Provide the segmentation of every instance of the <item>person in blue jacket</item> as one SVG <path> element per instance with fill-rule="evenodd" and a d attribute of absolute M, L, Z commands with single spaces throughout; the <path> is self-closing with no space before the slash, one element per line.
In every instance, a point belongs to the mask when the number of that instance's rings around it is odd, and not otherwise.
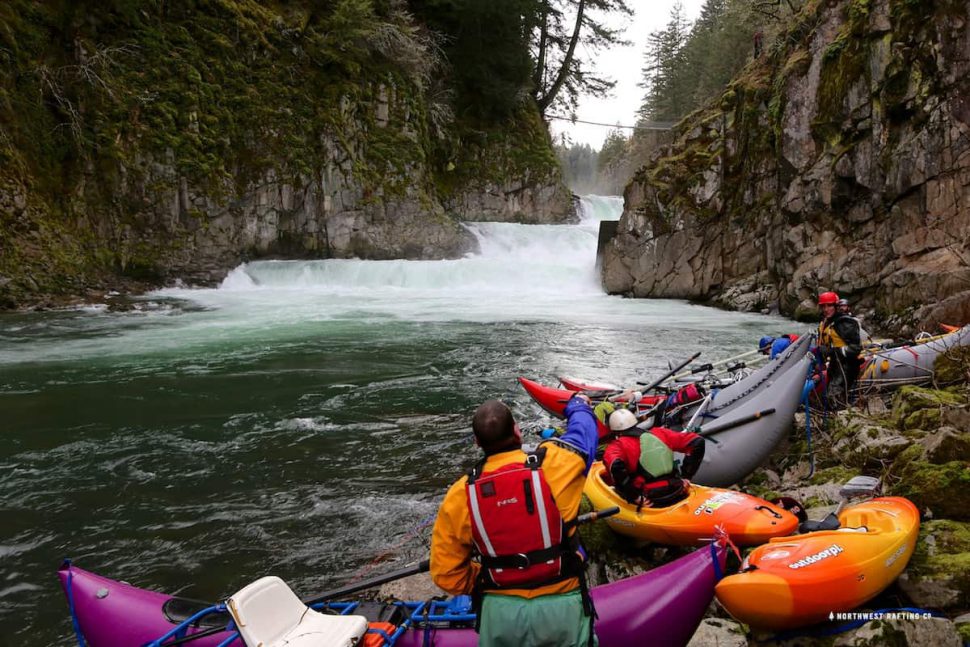
<path fill-rule="evenodd" d="M 798 335 L 792 334 L 787 334 L 777 338 L 770 336 L 764 336 L 759 341 L 759 351 L 763 354 L 769 354 L 769 359 L 772 360 L 785 351 L 792 343 L 798 339 Z"/>

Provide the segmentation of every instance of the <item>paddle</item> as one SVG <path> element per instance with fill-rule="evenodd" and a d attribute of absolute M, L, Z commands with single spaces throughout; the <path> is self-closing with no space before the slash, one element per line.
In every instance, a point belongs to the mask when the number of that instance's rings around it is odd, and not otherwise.
<path fill-rule="evenodd" d="M 430 567 L 430 560 L 425 559 L 408 567 L 382 575 L 377 576 L 328 591 L 303 599 L 303 604 L 310 605 L 347 595 L 406 577 L 428 571 Z"/>
<path fill-rule="evenodd" d="M 774 408 L 769 408 L 724 424 L 707 429 L 702 429 L 697 432 L 700 436 L 708 437 L 737 427 L 759 419 L 763 417 L 774 413 L 777 410 Z"/>
<path fill-rule="evenodd" d="M 713 362 L 711 366 L 715 367 L 734 362 L 738 360 L 756 355 L 761 352 L 757 349 L 736 356 Z M 673 376 L 674 379 L 678 379 L 693 374 L 689 371 L 683 373 Z"/>
<path fill-rule="evenodd" d="M 581 525 L 618 514 L 621 509 L 617 506 L 612 507 L 600 510 L 595 510 L 579 516 L 573 521 L 565 524 L 567 528 Z"/>
<path fill-rule="evenodd" d="M 638 385 L 646 385 L 642 391 L 645 392 L 650 391 L 661 384 L 701 355 L 701 351 L 699 351 L 675 367 L 672 368 L 661 377 L 648 384 L 643 382 L 637 382 Z"/>

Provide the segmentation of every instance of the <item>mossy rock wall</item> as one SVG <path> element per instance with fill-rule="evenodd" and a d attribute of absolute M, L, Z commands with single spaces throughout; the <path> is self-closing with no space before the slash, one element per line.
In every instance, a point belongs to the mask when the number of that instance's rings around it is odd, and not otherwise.
<path fill-rule="evenodd" d="M 12 1 L 0 4 L 0 308 L 59 293 L 76 294 L 97 284 L 115 285 L 126 279 L 155 283 L 174 276 L 202 281 L 219 279 L 240 260 L 266 256 L 296 258 L 443 258 L 463 254 L 472 242 L 457 221 L 484 215 L 468 209 L 477 194 L 489 194 L 487 219 L 557 222 L 575 218 L 570 197 L 561 180 L 549 137 L 534 106 L 527 101 L 500 123 L 471 122 L 453 113 L 447 63 L 438 53 L 432 35 L 396 2 L 270 3 L 230 0 L 178 3 L 113 1 L 102 4 Z"/>
<path fill-rule="evenodd" d="M 954 0 L 931 2 L 907 0 L 831 0 L 806 2 L 791 30 L 759 59 L 751 62 L 716 101 L 686 118 L 675 128 L 675 141 L 638 172 L 625 191 L 626 203 L 618 234 L 604 255 L 603 278 L 608 291 L 636 296 L 693 298 L 750 311 L 776 307 L 790 316 L 815 311 L 813 298 L 821 289 L 836 289 L 878 323 L 970 322 L 970 267 L 963 252 L 970 237 L 970 159 L 970 55 L 967 4 Z"/>

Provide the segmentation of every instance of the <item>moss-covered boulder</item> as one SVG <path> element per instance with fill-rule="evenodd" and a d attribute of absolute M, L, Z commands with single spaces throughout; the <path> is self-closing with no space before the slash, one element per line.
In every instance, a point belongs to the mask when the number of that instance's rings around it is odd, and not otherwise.
<path fill-rule="evenodd" d="M 851 425 L 833 446 L 832 451 L 843 464 L 861 470 L 868 469 L 878 469 L 883 465 L 890 461 L 912 444 L 912 440 L 903 435 L 896 429 L 878 423 L 865 422 Z"/>
<path fill-rule="evenodd" d="M 953 427 L 945 426 L 927 435 L 918 442 L 924 449 L 924 456 L 927 461 L 933 463 L 945 463 L 953 461 L 970 461 L 970 431 L 962 430 Z"/>
<path fill-rule="evenodd" d="M 760 635 L 753 637 L 749 645 L 763 647 L 882 647 L 932 646 L 961 647 L 960 638 L 954 623 L 944 618 L 922 618 L 918 619 L 884 619 L 874 620 L 858 628 L 833 636 L 805 636 L 777 642 L 771 634 Z"/>
<path fill-rule="evenodd" d="M 916 548 L 904 575 L 899 580 L 901 588 L 915 604 L 938 609 L 961 609 L 970 605 L 970 523 L 940 519 L 923 522 Z"/>
<path fill-rule="evenodd" d="M 929 430 L 939 426 L 945 408 L 963 405 L 967 402 L 965 393 L 955 390 L 943 390 L 909 386 L 904 386 L 895 394 L 891 415 L 892 422 L 899 430 Z"/>
<path fill-rule="evenodd" d="M 963 645 L 970 644 L 970 612 L 954 619 L 957 631 L 964 643 Z"/>
<path fill-rule="evenodd" d="M 894 480 L 898 479 L 890 489 L 891 494 L 908 498 L 921 509 L 929 508 L 934 516 L 965 520 L 970 519 L 970 463 L 963 460 L 937 464 L 919 458 L 907 462 L 897 471 L 894 464 L 893 473 Z"/>
<path fill-rule="evenodd" d="M 934 363 L 934 379 L 936 383 L 942 385 L 970 381 L 970 346 L 961 346 L 949 350 L 938 357 Z"/>
<path fill-rule="evenodd" d="M 857 629 L 837 637 L 833 644 L 834 647 L 902 647 L 920 645 L 939 647 L 961 647 L 962 641 L 953 623 L 945 618 L 922 618 L 918 619 L 909 619 L 875 620 Z"/>
<path fill-rule="evenodd" d="M 618 536 L 612 531 L 605 521 L 598 521 L 580 526 L 579 533 L 583 545 L 590 555 L 598 559 L 604 559 L 606 555 L 617 552 L 620 547 Z M 580 503 L 579 514 L 585 514 L 593 511 L 592 505 L 587 497 L 583 495 Z"/>

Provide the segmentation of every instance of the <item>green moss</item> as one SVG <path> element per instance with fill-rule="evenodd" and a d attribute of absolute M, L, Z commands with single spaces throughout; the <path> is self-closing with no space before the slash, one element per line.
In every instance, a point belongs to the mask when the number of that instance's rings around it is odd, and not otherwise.
<path fill-rule="evenodd" d="M 933 366 L 935 383 L 942 385 L 970 381 L 970 346 L 961 346 L 949 350 L 936 358 Z"/>
<path fill-rule="evenodd" d="M 957 631 L 960 637 L 964 644 L 970 644 L 970 623 L 965 622 L 957 625 Z"/>
<path fill-rule="evenodd" d="M 811 483 L 816 485 L 820 484 L 833 483 L 842 484 L 858 474 L 858 470 L 843 466 L 833 466 L 821 470 L 817 470 L 810 480 Z"/>
<path fill-rule="evenodd" d="M 549 137 L 535 107 L 526 104 L 510 119 L 489 124 L 450 114 L 448 66 L 424 40 L 422 25 L 390 3 L 349 0 L 322 3 L 267 4 L 251 0 L 220 0 L 198 3 L 149 3 L 129 13 L 113 2 L 81 15 L 68 4 L 9 0 L 0 6 L 0 185 L 11 184 L 32 197 L 28 210 L 0 223 L 0 273 L 11 278 L 0 297 L 10 304 L 14 292 L 78 291 L 76 285 L 116 271 L 151 277 L 205 226 L 209 213 L 163 214 L 172 196 L 183 191 L 205 198 L 214 211 L 232 210 L 269 176 L 300 191 L 311 184 L 351 183 L 362 186 L 370 205 L 406 196 L 427 205 L 468 185 L 522 178 L 533 183 L 545 182 L 559 172 Z M 437 73 L 441 96 L 430 97 L 428 76 Z M 344 178 L 320 178 L 322 168 L 337 168 Z"/>
<path fill-rule="evenodd" d="M 580 526 L 579 531 L 583 546 L 593 555 L 602 556 L 616 551 L 619 545 L 617 535 L 613 532 L 605 521 L 597 521 L 592 523 Z M 583 514 L 593 511 L 592 505 L 587 497 L 583 494 L 580 505 L 579 514 Z"/>
<path fill-rule="evenodd" d="M 939 426 L 943 407 L 959 405 L 966 403 L 966 395 L 959 391 L 935 389 L 912 386 L 904 386 L 894 395 L 891 417 L 893 424 L 900 429 L 920 429 L 929 430 Z"/>
<path fill-rule="evenodd" d="M 954 603 L 958 607 L 970 603 L 970 523 L 962 522 L 946 519 L 936 519 L 922 523 L 919 538 L 908 568 L 911 574 L 919 579 L 944 580 L 948 587 L 958 590 L 962 598 Z"/>
<path fill-rule="evenodd" d="M 953 461 L 942 464 L 933 464 L 916 458 L 898 466 L 898 462 L 893 465 L 892 473 L 895 483 L 890 490 L 893 495 L 902 496 L 909 499 L 920 508 L 930 508 L 935 515 L 956 519 L 970 519 L 970 464 L 965 461 Z"/>

